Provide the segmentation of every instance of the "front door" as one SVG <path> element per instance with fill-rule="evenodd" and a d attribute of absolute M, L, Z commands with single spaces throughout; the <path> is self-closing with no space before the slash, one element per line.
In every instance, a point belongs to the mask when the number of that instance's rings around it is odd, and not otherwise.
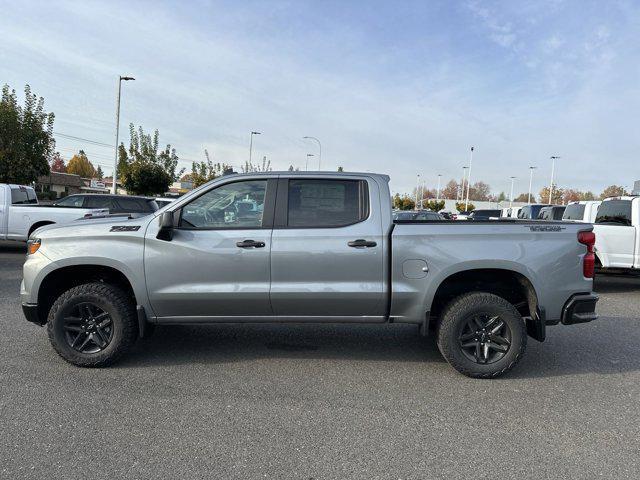
<path fill-rule="evenodd" d="M 148 229 L 145 247 L 145 272 L 150 302 L 156 316 L 167 321 L 214 321 L 218 318 L 268 316 L 272 314 L 269 296 L 270 273 L 271 229 L 276 180 L 248 180 L 232 181 L 214 187 L 175 211 L 177 224 L 171 241 L 156 239 L 157 227 Z"/>
<path fill-rule="evenodd" d="M 325 321 L 340 319 L 368 321 L 382 320 L 385 314 L 384 267 L 384 234 L 381 227 L 379 202 L 375 183 L 369 188 L 368 181 L 353 179 L 294 178 L 280 178 L 271 252 L 271 302 L 278 319 Z"/>

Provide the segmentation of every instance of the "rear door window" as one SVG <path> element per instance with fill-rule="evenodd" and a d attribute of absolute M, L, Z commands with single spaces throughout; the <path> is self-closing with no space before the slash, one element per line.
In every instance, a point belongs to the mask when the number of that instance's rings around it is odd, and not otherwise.
<path fill-rule="evenodd" d="M 87 196 L 85 200 L 85 205 L 84 203 L 85 208 L 107 208 L 111 210 L 115 208 L 112 201 L 111 197 L 101 196 Z"/>
<path fill-rule="evenodd" d="M 287 225 L 291 227 L 320 228 L 345 226 L 357 223 L 367 218 L 369 214 L 368 195 L 366 182 L 357 180 L 293 179 L 289 180 L 288 195 Z"/>
<path fill-rule="evenodd" d="M 612 200 L 603 202 L 598 209 L 595 223 L 600 224 L 608 224 L 615 225 L 632 226 L 632 221 L 631 215 L 632 209 L 631 200 Z"/>
<path fill-rule="evenodd" d="M 83 206 L 84 199 L 85 197 L 81 195 L 72 195 L 60 200 L 54 204 L 58 206 L 79 208 Z"/>
<path fill-rule="evenodd" d="M 585 204 L 569 204 L 566 208 L 562 217 L 563 220 L 581 220 L 584 218 Z"/>

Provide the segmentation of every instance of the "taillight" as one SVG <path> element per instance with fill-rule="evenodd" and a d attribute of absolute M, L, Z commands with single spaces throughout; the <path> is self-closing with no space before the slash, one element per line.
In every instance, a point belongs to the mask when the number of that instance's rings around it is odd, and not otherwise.
<path fill-rule="evenodd" d="M 585 278 L 593 278 L 595 269 L 595 256 L 594 252 L 595 238 L 595 233 L 592 231 L 580 231 L 578 234 L 578 242 L 585 245 L 587 248 L 587 252 L 583 258 L 583 274 Z"/>

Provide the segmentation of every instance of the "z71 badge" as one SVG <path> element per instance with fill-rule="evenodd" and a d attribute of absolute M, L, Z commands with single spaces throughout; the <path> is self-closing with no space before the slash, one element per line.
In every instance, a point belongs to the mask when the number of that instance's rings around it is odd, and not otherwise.
<path fill-rule="evenodd" d="M 529 227 L 532 232 L 558 232 L 565 229 L 566 227 L 561 226 L 557 225 L 533 225 Z"/>
<path fill-rule="evenodd" d="M 124 225 L 126 226 L 112 226 L 110 230 L 110 232 L 126 232 L 135 231 L 139 230 L 140 226 L 128 226 Z"/>

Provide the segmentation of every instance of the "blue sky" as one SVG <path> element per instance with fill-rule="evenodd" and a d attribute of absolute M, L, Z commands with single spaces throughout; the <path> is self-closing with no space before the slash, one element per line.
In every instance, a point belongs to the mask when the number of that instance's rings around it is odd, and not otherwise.
<path fill-rule="evenodd" d="M 133 75 L 137 80 L 123 85 L 121 139 L 128 140 L 128 123 L 159 130 L 162 142 L 172 143 L 188 168 L 191 160 L 202 160 L 205 147 L 216 160 L 239 166 L 248 158 L 249 131 L 264 132 L 254 142 L 254 159 L 267 155 L 275 169 L 285 169 L 291 164 L 303 168 L 307 152 L 317 154 L 317 146 L 301 137 L 312 135 L 323 141 L 323 168 L 390 173 L 393 191 L 410 191 L 419 172 L 432 188 L 439 173 L 446 179 L 460 177 L 471 145 L 476 147 L 472 177 L 489 182 L 494 192 L 509 189 L 509 176 L 516 176 L 516 193 L 528 190 L 528 166 L 536 165 L 535 191 L 549 181 L 551 155 L 561 155 L 556 174 L 559 185 L 599 191 L 611 183 L 629 185 L 640 176 L 638 153 L 640 149 L 640 1 L 432 1 L 398 2 L 353 1 L 227 2 L 17 2 L 0 0 L 0 81 L 20 91 L 27 82 L 56 115 L 55 131 L 110 144 L 114 142 L 115 98 L 118 74 Z M 57 146 L 66 159 L 81 147 L 109 173 L 114 150 L 58 137 Z"/>

